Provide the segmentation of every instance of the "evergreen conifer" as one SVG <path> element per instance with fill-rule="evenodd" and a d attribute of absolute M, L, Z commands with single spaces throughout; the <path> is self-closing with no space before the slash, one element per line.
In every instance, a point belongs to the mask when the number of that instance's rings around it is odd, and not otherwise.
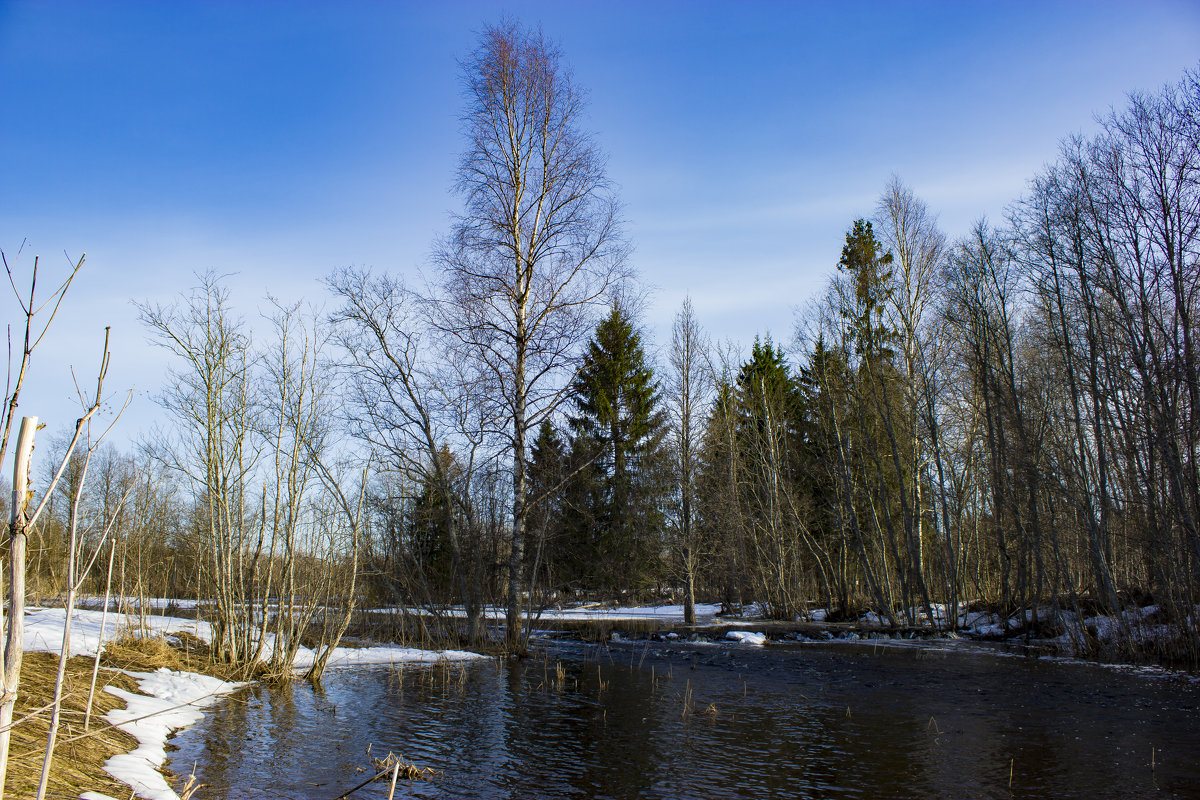
<path fill-rule="evenodd" d="M 609 315 L 598 325 L 572 389 L 573 414 L 569 418 L 573 463 L 591 462 L 581 471 L 570 494 L 577 545 L 582 549 L 579 580 L 587 587 L 610 594 L 646 588 L 659 574 L 665 512 L 670 490 L 666 444 L 667 422 L 659 385 L 647 360 L 640 336 L 625 308 L 615 303 Z"/>

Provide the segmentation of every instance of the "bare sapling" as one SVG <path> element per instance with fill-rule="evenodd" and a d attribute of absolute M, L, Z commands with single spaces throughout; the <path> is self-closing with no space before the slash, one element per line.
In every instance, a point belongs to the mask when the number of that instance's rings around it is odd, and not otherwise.
<path fill-rule="evenodd" d="M 326 383 L 318 378 L 326 364 L 322 351 L 329 336 L 314 310 L 307 320 L 300 315 L 298 306 L 285 306 L 272 299 L 277 343 L 265 353 L 261 378 L 264 405 L 262 432 L 272 464 L 264 490 L 258 537 L 260 545 L 265 529 L 271 529 L 263 605 L 256 649 L 248 663 L 257 663 L 265 647 L 272 584 L 278 572 L 278 605 L 274 618 L 275 633 L 270 661 L 273 673 L 281 677 L 289 676 L 302 635 L 317 610 L 315 596 L 299 583 L 299 562 L 305 502 L 314 481 L 314 461 L 325 448 L 331 415 L 331 402 Z M 297 606 L 297 598 L 307 595 L 306 605 Z M 282 547 L 282 560 L 276 558 L 277 548 Z"/>
<path fill-rule="evenodd" d="M 25 564 L 25 547 L 28 527 L 27 510 L 29 498 L 29 470 L 37 424 L 37 417 L 22 418 L 15 458 L 9 548 L 9 600 L 3 670 L 3 693 L 0 697 L 0 797 L 3 797 L 3 788 L 7 770 L 7 762 L 23 652 L 24 626 Z"/>
<path fill-rule="evenodd" d="M 24 330 L 21 356 L 14 379 L 12 371 L 11 326 L 8 326 L 10 349 L 4 401 L 4 422 L 3 431 L 0 435 L 0 463 L 3 463 L 21 391 L 33 352 L 44 337 L 54 319 L 67 291 L 83 264 L 85 256 L 81 255 L 66 278 L 43 303 L 37 304 L 36 299 L 38 259 L 35 255 L 27 298 L 17 289 L 12 267 L 6 254 L 0 249 L 0 256 L 14 294 L 24 317 Z M 38 315 L 49 310 L 44 323 L 34 324 Z"/>
<path fill-rule="evenodd" d="M 107 623 L 108 611 L 111 595 L 112 577 L 116 548 L 116 535 L 109 542 L 109 554 L 105 586 L 105 591 L 98 637 L 102 645 Z M 99 649 L 93 662 L 93 666 L 89 686 L 88 699 L 86 705 L 84 725 L 85 732 L 90 729 L 90 721 L 93 705 L 100 661 Z"/>
<path fill-rule="evenodd" d="M 81 550 L 80 533 L 80 507 L 87 475 L 93 453 L 108 431 L 92 442 L 89 432 L 91 419 L 101 407 L 103 382 L 106 374 L 110 356 L 108 348 L 109 329 L 106 327 L 103 351 L 94 396 L 89 404 L 85 403 L 84 413 L 76 422 L 75 431 L 57 474 L 61 476 L 77 445 L 86 437 L 87 444 L 80 476 L 71 499 L 69 522 L 67 589 L 65 608 L 65 621 L 57 667 L 50 723 L 42 770 L 37 793 L 38 800 L 44 800 L 61 716 L 61 707 L 67 660 L 70 654 L 70 632 L 77 592 L 101 552 L 117 518 L 116 514 L 109 520 L 91 558 L 82 570 L 77 570 L 78 557 Z M 131 484 L 118 506 L 123 505 L 132 489 Z M 53 482 L 46 492 L 47 498 L 54 488 Z"/>

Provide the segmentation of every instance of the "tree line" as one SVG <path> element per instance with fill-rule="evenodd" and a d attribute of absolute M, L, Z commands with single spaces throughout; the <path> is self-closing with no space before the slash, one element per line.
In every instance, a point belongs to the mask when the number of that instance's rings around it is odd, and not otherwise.
<path fill-rule="evenodd" d="M 737 611 L 753 601 L 770 617 L 792 620 L 817 605 L 844 619 L 872 610 L 893 625 L 954 627 L 967 603 L 986 603 L 1010 617 L 1038 620 L 1043 610 L 1113 613 L 1134 602 L 1159 605 L 1158 618 L 1176 629 L 1169 657 L 1197 660 L 1195 612 L 1200 573 L 1196 323 L 1200 214 L 1197 74 L 1157 93 L 1132 95 L 1126 108 L 1099 118 L 1097 134 L 1064 140 L 1058 158 L 1032 179 L 999 225 L 982 220 L 955 242 L 940 232 L 934 213 L 897 178 L 887 184 L 871 217 L 852 221 L 825 291 L 803 311 L 788 347 L 763 337 L 743 356 L 707 341 L 689 302 L 678 313 L 664 364 L 648 359 L 634 304 L 612 299 L 579 355 L 556 413 L 542 416 L 522 469 L 529 501 L 519 581 L 549 602 L 566 598 L 681 597 L 689 619 L 698 596 Z"/>

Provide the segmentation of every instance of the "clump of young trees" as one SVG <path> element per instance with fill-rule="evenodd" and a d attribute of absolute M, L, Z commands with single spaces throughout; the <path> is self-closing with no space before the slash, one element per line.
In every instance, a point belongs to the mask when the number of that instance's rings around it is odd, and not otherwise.
<path fill-rule="evenodd" d="M 167 349 L 174 358 L 160 401 L 173 423 L 147 447 L 147 457 L 175 479 L 186 514 L 179 549 L 188 555 L 197 597 L 211 612 L 214 653 L 228 663 L 254 665 L 264 660 L 275 673 L 285 677 L 303 640 L 318 626 L 316 663 L 308 673 L 318 680 L 328 652 L 344 629 L 357 600 L 356 582 L 366 478 L 333 452 L 334 420 L 329 337 L 321 317 L 271 300 L 268 320 L 273 336 L 266 348 L 255 348 L 245 322 L 235 314 L 222 281 L 212 273 L 200 276 L 199 285 L 171 306 L 141 304 L 141 316 L 155 343 Z M 343 616 L 340 625 L 330 618 L 335 611 Z"/>

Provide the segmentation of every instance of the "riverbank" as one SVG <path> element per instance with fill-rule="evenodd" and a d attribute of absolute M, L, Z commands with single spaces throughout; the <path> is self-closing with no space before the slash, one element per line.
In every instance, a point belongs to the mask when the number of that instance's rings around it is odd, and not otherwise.
<path fill-rule="evenodd" d="M 50 797 L 78 797 L 81 791 L 90 789 L 117 796 L 128 796 L 129 788 L 104 772 L 103 765 L 109 758 L 132 750 L 138 744 L 134 736 L 104 723 L 103 716 L 114 709 L 124 707 L 124 702 L 107 689 L 136 690 L 136 681 L 133 677 L 103 668 L 98 677 L 90 725 L 85 729 L 86 704 L 94 658 L 87 656 L 78 656 L 68 660 L 60 734 L 48 788 Z M 20 722 L 13 727 L 5 796 L 23 798 L 35 796 L 43 761 L 49 725 L 48 707 L 52 700 L 57 664 L 56 655 L 42 652 L 26 652 L 23 657 L 19 691 L 14 718 Z"/>
<path fill-rule="evenodd" d="M 214 660 L 208 647 L 211 627 L 199 620 L 160 616 L 138 617 L 139 635 L 130 634 L 136 621 L 110 613 L 105 621 L 99 611 L 76 610 L 72 619 L 63 720 L 51 772 L 50 796 L 106 800 L 135 796 L 147 800 L 179 800 L 185 782 L 178 779 L 173 787 L 161 770 L 172 734 L 197 722 L 209 705 L 246 685 L 237 674 Z M 26 616 L 21 684 L 7 796 L 33 797 L 43 761 L 58 654 L 61 650 L 65 620 L 64 609 L 31 609 Z M 426 663 L 470 660 L 484 657 L 463 651 L 428 651 L 386 645 L 335 649 L 329 660 L 330 667 L 364 664 Z M 98 651 L 101 659 L 89 728 L 83 731 L 91 675 Z M 313 651 L 301 649 L 293 666 L 301 670 L 312 663 Z"/>
<path fill-rule="evenodd" d="M 1200 665 L 1200 654 L 1190 649 L 1200 608 L 1185 621 L 1173 620 L 1156 604 L 1130 602 L 1117 613 L 1088 612 L 1086 602 L 1078 608 L 1050 605 L 1004 614 L 993 605 L 970 599 L 959 604 L 956 625 L 950 626 L 950 608 L 944 604 L 916 608 L 889 619 L 873 611 L 847 617 L 823 608 L 809 608 L 791 620 L 768 619 L 757 604 L 746 605 L 740 613 L 723 613 L 720 604 L 696 603 L 694 624 L 685 624 L 683 607 L 677 604 L 635 605 L 580 603 L 537 610 L 529 616 L 534 635 L 543 638 L 572 637 L 587 641 L 603 641 L 616 636 L 639 639 L 680 638 L 715 642 L 740 631 L 761 634 L 763 643 L 788 641 L 964 639 L 1008 644 L 1028 652 L 1139 666 L 1149 664 L 1195 672 Z M 358 610 L 343 641 L 358 643 L 395 641 L 416 642 L 425 647 L 444 646 L 462 640 L 458 629 L 465 615 L 461 607 L 445 608 L 434 614 L 412 609 L 381 607 Z M 142 616 L 148 627 L 168 631 L 181 618 L 196 615 L 195 600 L 148 599 Z M 502 637 L 505 609 L 490 606 L 482 614 L 493 638 Z M 341 648 L 332 662 L 352 663 L 355 648 Z M 311 655 L 302 649 L 298 656 L 301 666 L 311 662 Z M 207 629 L 201 622 L 196 634 L 205 636 Z"/>
<path fill-rule="evenodd" d="M 939 640 L 965 640 L 1004 644 L 1030 654 L 1067 657 L 1135 666 L 1152 665 L 1195 672 L 1198 656 L 1187 648 L 1192 639 L 1179 623 L 1168 620 L 1159 606 L 1132 604 L 1115 614 L 1090 613 L 1047 606 L 1006 615 L 977 602 L 960 606 L 956 626 L 950 628 L 948 607 L 934 604 L 932 625 L 924 608 L 891 621 L 871 611 L 849 619 L 835 619 L 827 609 L 811 609 L 791 621 L 762 618 L 756 606 L 749 606 L 740 614 L 720 614 L 718 605 L 697 605 L 695 624 L 684 624 L 681 606 L 621 607 L 583 606 L 543 611 L 535 625 L 541 638 L 573 638 L 594 642 L 620 638 L 640 640 L 732 641 L 759 645 L 782 642 Z"/>
<path fill-rule="evenodd" d="M 165 741 L 172 731 L 198 720 L 203 706 L 241 685 L 226 679 L 228 670 L 212 660 L 205 642 L 183 633 L 173 647 L 160 637 L 106 636 L 106 645 L 97 669 L 96 654 L 74 644 L 65 669 L 61 721 L 47 787 L 47 797 L 105 800 L 135 796 L 157 800 L 174 800 L 179 796 L 157 769 L 165 759 Z M 50 648 L 45 638 L 54 617 L 39 610 L 29 614 L 32 632 L 27 631 L 6 790 L 11 797 L 32 797 L 36 793 L 44 757 L 60 647 Z M 58 642 L 62 643 L 62 613 L 59 609 Z M 93 691 L 91 681 L 94 668 L 97 679 Z"/>

